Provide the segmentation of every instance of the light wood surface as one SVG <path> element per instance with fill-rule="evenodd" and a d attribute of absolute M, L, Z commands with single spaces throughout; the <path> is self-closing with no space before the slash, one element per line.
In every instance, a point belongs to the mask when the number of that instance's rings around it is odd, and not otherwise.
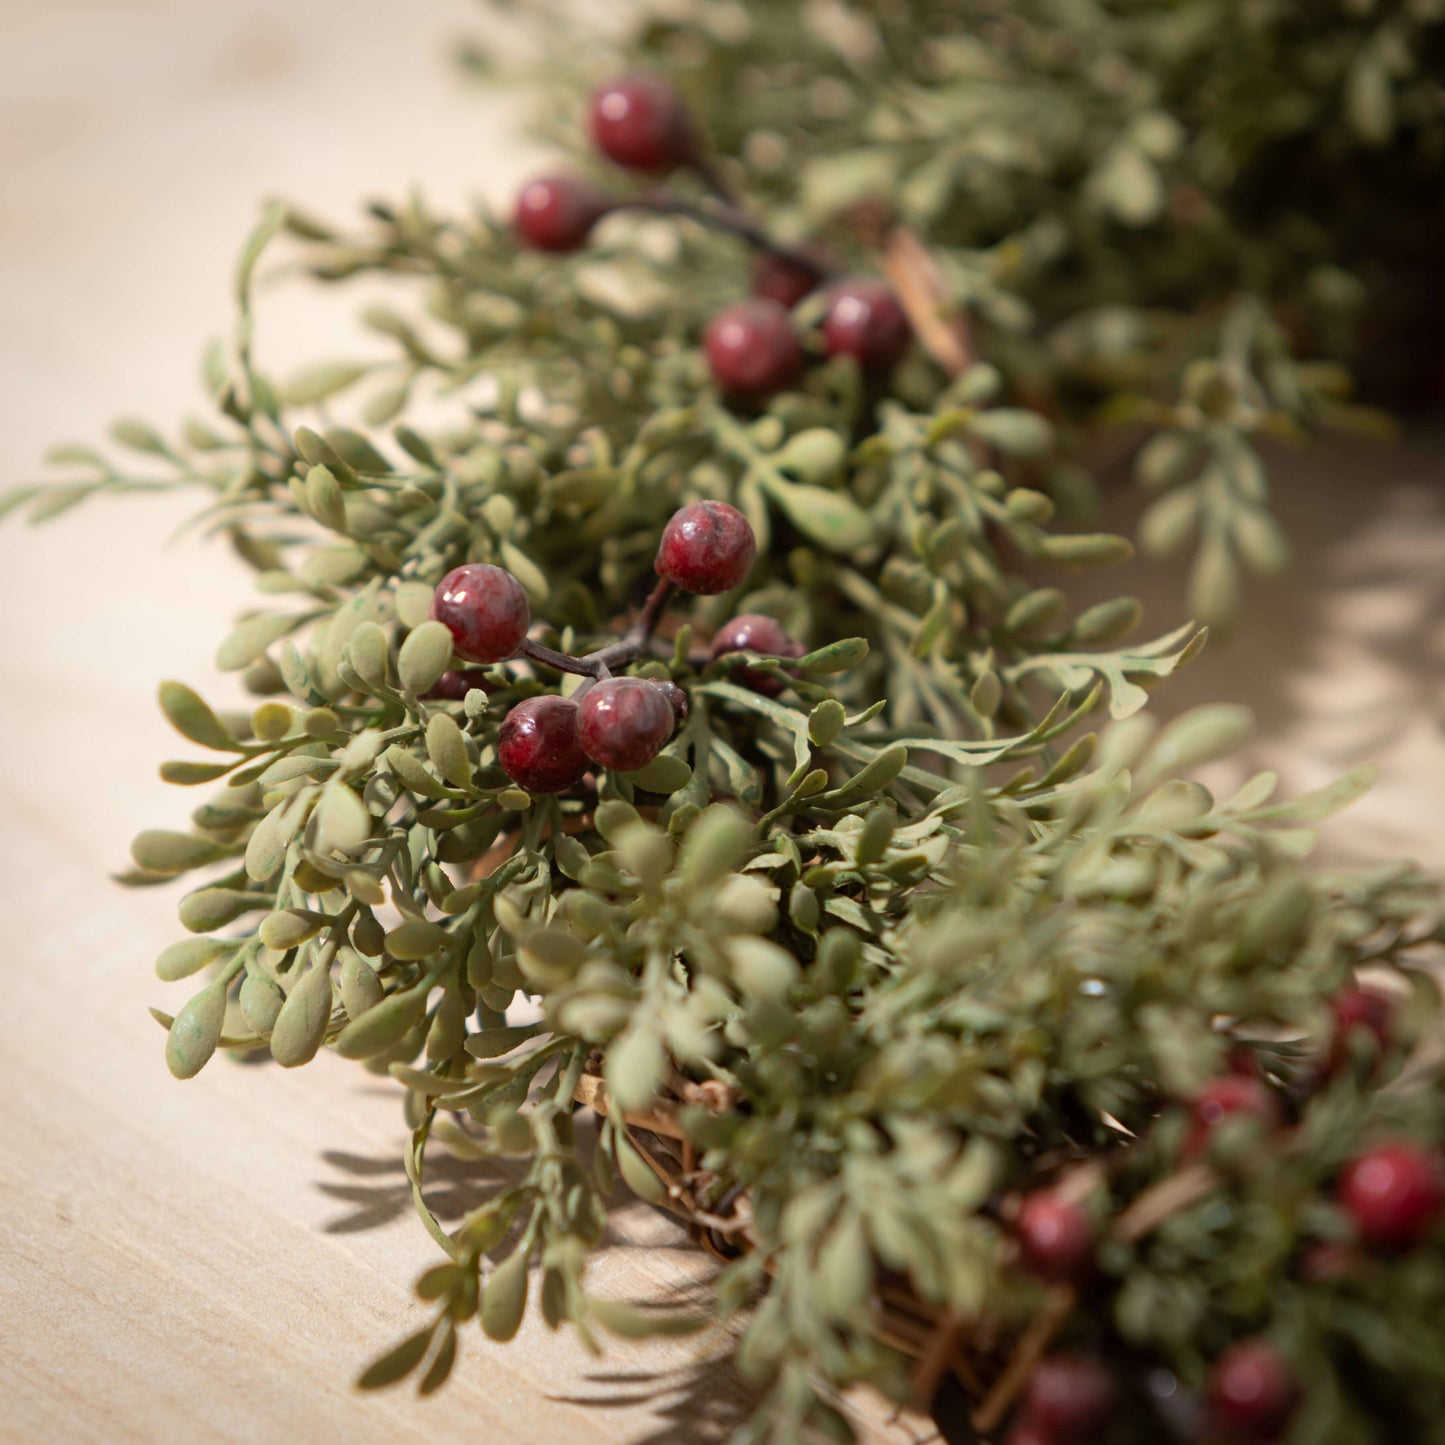
<path fill-rule="evenodd" d="M 168 498 L 98 506 L 39 531 L 0 530 L 0 787 L 5 1016 L 0 1032 L 0 1437 L 20 1441 L 685 1441 L 715 1439 L 748 1403 L 729 1371 L 712 1363 L 722 1340 L 616 1345 L 599 1361 L 530 1319 L 517 1343 L 498 1348 L 471 1328 L 451 1385 L 427 1402 L 404 1390 L 362 1398 L 350 1388 L 359 1366 L 422 1320 L 407 1286 L 435 1251 L 413 1219 L 400 1163 L 403 1128 L 391 1089 L 330 1057 L 296 1073 L 219 1061 L 187 1085 L 170 1079 L 146 1004 L 174 1007 L 186 990 L 157 983 L 150 961 L 176 934 L 173 891 L 131 893 L 103 886 L 138 827 L 178 825 L 197 799 L 155 779 L 160 758 L 187 754 L 154 709 L 156 680 L 174 675 L 215 692 L 210 654 L 247 589 L 243 573 L 216 549 L 165 542 L 188 508 Z M 410 8 L 376 0 L 308 0 L 307 5 L 2 0 L 0 29 L 0 480 L 25 480 L 51 440 L 94 438 L 117 413 L 169 418 L 194 400 L 194 355 L 225 318 L 230 258 L 261 194 L 285 191 L 331 212 L 418 180 L 444 203 L 515 181 L 531 159 L 511 135 L 511 103 L 469 94 L 448 76 L 437 52 L 470 16 L 461 0 Z M 1329 840 L 1336 853 L 1439 859 L 1445 832 L 1445 751 L 1440 728 L 1445 655 L 1445 452 L 1430 439 L 1394 452 L 1340 445 L 1288 462 L 1280 491 L 1303 556 L 1293 577 L 1257 592 L 1251 630 L 1230 648 L 1213 650 L 1159 699 L 1162 710 L 1209 698 L 1253 701 L 1263 724 L 1254 758 L 1311 787 L 1366 754 L 1385 762 L 1383 784 Z M 593 1275 L 596 1289 L 643 1301 L 694 1287 L 707 1266 L 664 1216 L 624 1203 Z M 267 310 L 262 345 L 279 357 L 333 354 L 346 325 L 335 306 Z M 902 1443 L 930 1432 L 866 1397 L 856 1403 L 865 1438 Z M 453 1218 L 488 1185 L 486 1172 L 459 1168 L 438 1177 L 438 1211 Z M 1151 571 L 1136 576 L 1158 630 L 1179 620 L 1178 579 Z"/>

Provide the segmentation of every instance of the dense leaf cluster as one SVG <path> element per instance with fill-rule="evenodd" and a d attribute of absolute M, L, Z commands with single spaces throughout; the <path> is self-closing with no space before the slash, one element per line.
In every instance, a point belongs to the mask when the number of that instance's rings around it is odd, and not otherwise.
<path fill-rule="evenodd" d="M 1059 238 L 1086 234 L 1144 278 L 1169 265 L 1166 201 L 1188 172 L 1142 51 L 1104 63 L 1140 17 L 1090 9 L 1094 49 L 1012 7 L 968 31 L 976 6 L 933 7 L 950 25 L 907 54 L 919 9 L 705 5 L 645 33 L 641 54 L 678 54 L 706 122 L 776 222 L 817 221 L 853 265 L 871 268 L 866 233 L 830 221 L 882 183 L 978 319 L 978 357 L 952 375 L 918 349 L 886 385 L 835 357 L 765 406 L 739 410 L 713 388 L 700 346 L 708 318 L 747 284 L 739 241 L 674 213 L 613 216 L 575 257 L 529 254 L 494 216 L 378 206 L 356 235 L 282 207 L 267 213 L 238 270 L 239 330 L 206 364 L 215 413 L 171 438 L 126 422 L 113 435 L 147 470 L 67 447 L 75 481 L 14 494 L 41 517 L 95 492 L 189 485 L 207 494 L 202 519 L 254 568 L 259 599 L 217 651 L 258 700 L 250 715 L 215 710 L 181 683 L 162 685 L 165 714 L 207 756 L 163 765 L 173 783 L 222 785 L 184 831 L 140 834 L 130 883 L 199 876 L 179 906 L 187 936 L 157 960 L 162 979 L 205 981 L 165 1024 L 170 1068 L 188 1078 L 226 1047 L 301 1066 L 327 1046 L 404 1086 L 415 1203 L 447 1259 L 419 1282 L 436 1318 L 363 1377 L 441 1385 L 473 1316 L 494 1340 L 515 1334 L 534 1282 L 548 1323 L 624 1334 L 703 1323 L 595 1297 L 585 1279 L 617 1175 L 649 1199 L 666 1197 L 627 1123 L 663 1112 L 687 1145 L 719 1232 L 742 1252 L 718 1281 L 724 1315 L 743 1315 L 738 1367 L 764 1394 L 751 1439 L 846 1429 L 838 1392 L 857 1380 L 908 1393 L 908 1355 L 878 1325 L 879 1292 L 900 1289 L 1008 1341 L 1058 1298 L 1017 1266 L 1018 1197 L 1066 1179 L 1098 1222 L 1098 1260 L 1062 1337 L 1118 1365 L 1121 1439 L 1159 1439 L 1161 1370 L 1188 1402 L 1232 1340 L 1268 1334 L 1307 1384 L 1295 1438 L 1336 1444 L 1428 1436 L 1445 1390 L 1445 1264 L 1439 1229 L 1408 1257 L 1361 1257 L 1325 1277 L 1317 1250 L 1350 1247 L 1351 1221 L 1332 1196 L 1340 1168 L 1376 1138 L 1440 1139 L 1441 1103 L 1421 1062 L 1411 1086 L 1382 1089 L 1434 1017 L 1426 948 L 1443 937 L 1438 891 L 1405 866 L 1339 878 L 1307 867 L 1313 824 L 1356 794 L 1364 777 L 1282 804 L 1268 775 L 1219 802 L 1186 775 L 1243 740 L 1247 716 L 1208 707 L 1157 730 L 1139 710 L 1204 641 L 1192 627 L 1140 644 L 1132 598 L 1072 610 L 1059 574 L 1127 556 L 1124 540 L 1055 525 L 1078 477 L 1056 407 L 1037 401 L 1042 357 L 1057 397 L 1136 321 L 1084 321 L 1069 286 L 1113 307 L 1104 273 L 1057 260 Z M 453 640 L 427 613 L 436 581 L 464 561 L 503 565 L 526 589 L 539 642 L 583 654 L 624 631 L 649 590 L 660 531 L 682 503 L 726 498 L 752 522 L 759 559 L 738 593 L 690 600 L 634 669 L 682 687 L 690 710 L 663 752 L 639 774 L 596 773 L 569 794 L 530 797 L 497 766 L 497 729 L 511 704 L 556 685 L 532 663 L 499 663 L 459 702 L 434 695 Z M 1265 307 L 1246 299 L 1188 336 L 1184 396 L 1140 462 L 1161 483 L 1203 464 L 1211 481 L 1159 503 L 1178 511 L 1229 475 L 1248 504 L 1228 521 L 1273 542 L 1246 433 L 1315 403 Z M 395 299 L 365 313 L 385 350 L 278 381 L 256 368 L 251 347 L 255 269 L 282 234 L 316 282 L 381 278 Z M 434 1148 L 520 1160 L 517 1176 L 448 1232 L 427 1207 L 426 1154 Z M 1278 1098 L 1282 1127 L 1233 1119 L 1202 1148 L 1190 1138 L 1190 1101 L 1227 1070 L 1247 1070 Z M 1332 1064 L 1329 1001 L 1364 968 L 1397 1003 L 1387 1044 L 1353 1039 Z M 710 656 L 710 634 L 742 611 L 775 615 L 806 650 L 796 662 Z M 999 34 L 1031 56 L 1051 33 L 1057 52 L 1028 87 L 984 41 Z M 573 1099 L 586 1083 L 604 1116 L 594 1140 L 573 1125 Z M 1112 359 L 1152 377 L 1161 353 L 1129 344 Z M 812 351 L 819 308 L 805 300 L 794 317 Z M 1170 285 L 1152 279 L 1130 304 L 1163 305 Z M 778 696 L 749 687 L 743 667 L 772 672 Z M 1051 233 L 1042 198 L 1069 195 Z"/>

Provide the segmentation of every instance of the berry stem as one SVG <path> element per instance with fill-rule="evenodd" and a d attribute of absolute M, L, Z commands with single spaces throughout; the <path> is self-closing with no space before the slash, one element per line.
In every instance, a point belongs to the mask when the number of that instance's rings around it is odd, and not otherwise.
<path fill-rule="evenodd" d="M 529 639 L 523 645 L 521 655 L 561 671 L 598 679 L 607 678 L 613 668 L 624 667 L 639 657 L 647 647 L 674 591 L 673 585 L 665 579 L 659 579 L 633 625 L 623 637 L 594 653 L 579 657 L 561 652 Z"/>
<path fill-rule="evenodd" d="M 756 249 L 770 254 L 807 272 L 821 282 L 831 279 L 836 273 L 811 252 L 782 244 L 769 235 L 765 229 L 734 202 L 714 188 L 718 205 L 699 204 L 662 189 L 656 189 L 618 201 L 612 208 L 616 210 L 632 209 L 691 219 L 706 227 L 734 236 Z"/>

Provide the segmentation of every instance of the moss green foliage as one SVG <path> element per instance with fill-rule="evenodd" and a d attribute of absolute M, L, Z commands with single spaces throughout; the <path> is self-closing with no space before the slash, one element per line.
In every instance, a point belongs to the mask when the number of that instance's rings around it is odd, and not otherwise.
<path fill-rule="evenodd" d="M 378 205 L 354 233 L 278 207 L 254 235 L 238 274 L 240 328 L 206 363 L 213 413 L 166 437 L 129 422 L 113 436 L 144 468 L 77 447 L 60 454 L 75 480 L 13 497 L 43 517 L 93 492 L 192 485 L 206 498 L 201 520 L 254 568 L 258 597 L 216 655 L 258 699 L 251 716 L 217 713 L 186 685 L 162 684 L 161 707 L 199 754 L 162 767 L 178 785 L 218 784 L 184 833 L 142 833 L 129 883 L 191 882 L 160 977 L 206 981 L 166 1024 L 172 1072 L 194 1076 L 218 1049 L 268 1050 L 289 1068 L 330 1047 L 405 1089 L 415 1203 L 445 1258 L 418 1283 L 436 1317 L 362 1378 L 441 1385 L 467 1332 L 512 1336 L 535 1284 L 547 1322 L 594 1335 L 703 1325 L 595 1297 L 585 1279 L 616 1179 L 658 1196 L 622 1120 L 670 1096 L 718 1200 L 745 1189 L 757 1247 L 721 1273 L 721 1313 L 745 1321 L 737 1365 L 759 1394 L 748 1440 L 847 1430 L 839 1394 L 857 1380 L 906 1396 L 908 1362 L 873 1333 L 866 1302 L 885 1273 L 958 1316 L 1021 1329 L 1043 1297 L 1011 1252 L 1010 1201 L 1085 1163 L 1102 1232 L 1098 1269 L 1063 1337 L 1118 1364 L 1126 1384 L 1119 1440 L 1161 1438 L 1146 1379 L 1164 1368 L 1192 1395 L 1232 1339 L 1268 1334 L 1306 1385 L 1291 1438 L 1331 1444 L 1430 1438 L 1445 1399 L 1445 1257 L 1440 1238 L 1321 1280 L 1303 1262 L 1350 1229 L 1331 1192 L 1340 1166 L 1378 1136 L 1439 1140 L 1443 1098 L 1417 1061 L 1412 1086 L 1380 1089 L 1435 1016 L 1425 948 L 1444 937 L 1437 888 L 1405 866 L 1336 877 L 1306 863 L 1315 825 L 1368 781 L 1278 804 L 1269 775 L 1218 801 L 1187 775 L 1244 739 L 1247 715 L 1208 707 L 1157 729 L 1140 709 L 1204 640 L 1193 627 L 1143 642 L 1130 598 L 1075 611 L 1067 575 L 1127 556 L 1128 542 L 1055 519 L 1078 504 L 1081 425 L 1097 409 L 1163 424 L 1139 464 L 1167 493 L 1145 525 L 1163 551 L 1200 522 L 1228 555 L 1276 552 L 1250 436 L 1330 419 L 1334 372 L 1291 360 L 1275 305 L 1337 295 L 1309 268 L 1351 259 L 1337 196 L 1306 196 L 1299 225 L 1236 205 L 1275 150 L 1300 145 L 1328 176 L 1433 140 L 1435 93 L 1415 69 L 1439 35 L 1431 6 L 1329 6 L 1294 47 L 1294 8 L 1199 2 L 1174 6 L 908 5 L 675 5 L 623 43 L 628 61 L 666 61 L 688 90 L 739 193 L 784 235 L 817 234 L 856 270 L 878 269 L 867 235 L 839 209 L 881 193 L 920 235 L 969 319 L 978 360 L 952 377 L 917 350 L 885 387 L 835 359 L 760 410 L 740 414 L 713 390 L 699 347 L 709 317 L 746 289 L 749 256 L 736 239 L 671 215 L 616 215 L 574 256 L 528 254 L 494 215 Z M 758 564 L 739 593 L 690 600 L 638 669 L 687 691 L 688 719 L 648 770 L 531 798 L 496 766 L 497 728 L 510 703 L 556 685 L 536 667 L 500 663 L 463 703 L 428 700 L 451 640 L 426 614 L 436 580 L 462 561 L 497 562 L 527 589 L 539 641 L 582 653 L 616 637 L 649 592 L 658 537 L 677 506 L 703 496 L 733 501 L 757 532 Z M 391 293 L 365 313 L 379 347 L 285 380 L 262 375 L 250 354 L 254 273 L 279 253 L 321 285 L 369 275 Z M 1246 1120 L 1217 1131 L 1207 1186 L 1138 1236 L 1110 1226 L 1183 1166 L 1186 1102 L 1244 1051 L 1290 1118 L 1268 1141 Z M 703 646 L 718 624 L 743 611 L 774 614 L 808 650 L 774 699 L 745 686 Z M 1330 997 L 1367 965 L 1398 1000 L 1387 1057 L 1322 1071 Z M 435 1150 L 515 1159 L 515 1175 L 450 1231 L 427 1208 L 426 1157 Z M 572 1098 L 591 1060 L 611 1101 L 594 1142 L 573 1124 Z M 1214 73 L 1214 43 L 1225 26 L 1240 30 L 1238 71 Z M 1286 75 L 1264 107 L 1241 103 L 1254 73 Z"/>

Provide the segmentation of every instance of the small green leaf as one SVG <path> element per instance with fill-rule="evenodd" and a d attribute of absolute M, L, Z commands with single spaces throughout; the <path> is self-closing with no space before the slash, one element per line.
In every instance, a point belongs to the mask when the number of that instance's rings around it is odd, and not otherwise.
<path fill-rule="evenodd" d="M 233 952 L 237 945 L 230 941 L 207 938 L 181 940 L 167 947 L 156 959 L 155 970 L 161 980 L 171 982 L 193 975 L 217 960 Z"/>
<path fill-rule="evenodd" d="M 463 733 L 451 716 L 439 712 L 430 719 L 427 725 L 425 740 L 429 758 L 443 778 L 454 786 L 465 789 L 471 785 L 472 767 Z"/>
<path fill-rule="evenodd" d="M 212 1056 L 219 1041 L 226 1011 L 226 987 L 218 983 L 209 986 L 191 998 L 175 1017 L 169 1029 L 165 1055 L 168 1069 L 177 1079 L 188 1079 L 198 1074 Z"/>
<path fill-rule="evenodd" d="M 182 735 L 201 746 L 223 751 L 240 751 L 241 747 L 201 697 L 188 687 L 178 682 L 168 681 L 161 683 L 158 690 L 159 703 L 169 722 Z"/>
<path fill-rule="evenodd" d="M 801 671 L 825 674 L 844 672 L 859 665 L 868 654 L 868 642 L 862 638 L 845 638 L 805 654 L 795 665 Z"/>
<path fill-rule="evenodd" d="M 399 1043 L 421 1021 L 426 1005 L 426 989 L 419 988 L 393 994 L 376 1004 L 344 1027 L 335 1042 L 336 1052 L 347 1059 L 370 1059 L 387 1051 Z"/>
<path fill-rule="evenodd" d="M 402 961 L 416 961 L 425 959 L 452 942 L 452 936 L 445 928 L 425 920 L 413 919 L 402 923 L 386 935 L 386 950 L 395 958 Z"/>
<path fill-rule="evenodd" d="M 225 850 L 210 839 L 195 835 L 159 830 L 149 830 L 138 835 L 132 842 L 131 855 L 137 866 L 151 873 L 176 875 L 213 862 L 225 855 Z"/>
<path fill-rule="evenodd" d="M 397 662 L 398 672 L 403 688 L 414 696 L 421 696 L 434 685 L 451 660 L 453 645 L 452 632 L 440 621 L 427 620 L 423 622 L 408 634 L 400 649 Z"/>
<path fill-rule="evenodd" d="M 483 1290 L 480 1311 L 481 1326 L 488 1337 L 500 1343 L 512 1339 L 520 1326 L 525 1310 L 528 1290 L 528 1261 L 526 1249 L 520 1247 L 495 1268 L 488 1277 Z"/>
<path fill-rule="evenodd" d="M 288 994 L 273 1027 L 270 1043 L 271 1053 L 276 1062 L 286 1068 L 297 1067 L 310 1061 L 321 1047 L 330 1021 L 332 989 L 329 969 L 318 962 L 310 967 Z"/>

